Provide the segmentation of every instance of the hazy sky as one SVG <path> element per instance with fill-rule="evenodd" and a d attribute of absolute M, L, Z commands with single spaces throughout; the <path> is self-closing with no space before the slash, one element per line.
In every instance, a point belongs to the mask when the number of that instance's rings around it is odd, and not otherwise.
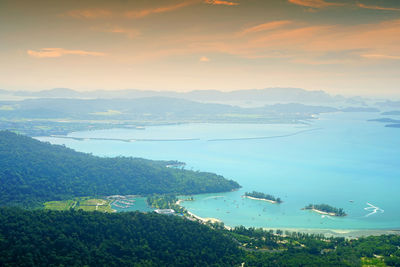
<path fill-rule="evenodd" d="M 76 1 L 0 0 L 0 88 L 15 90 L 34 90 L 65 87 L 81 90 L 108 89 L 145 89 L 186 91 L 196 89 L 209 89 L 228 90 L 274 87 L 297 87 L 343 94 L 400 95 L 400 0 L 331 0 L 152 0 Z"/>

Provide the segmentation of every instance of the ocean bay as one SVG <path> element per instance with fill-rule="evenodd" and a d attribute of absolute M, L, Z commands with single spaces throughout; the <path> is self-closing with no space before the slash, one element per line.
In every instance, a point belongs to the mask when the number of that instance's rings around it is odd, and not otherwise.
<path fill-rule="evenodd" d="M 37 139 L 55 144 L 63 144 L 78 151 L 86 152 L 101 156 L 128 156 L 164 160 L 176 160 L 185 162 L 188 169 L 215 172 L 240 183 L 243 187 L 238 191 L 226 193 L 193 196 L 196 201 L 186 201 L 181 204 L 194 214 L 204 217 L 211 217 L 219 219 L 229 226 L 241 225 L 258 227 L 285 228 L 358 229 L 391 229 L 400 227 L 400 213 L 398 189 L 400 185 L 400 142 L 398 129 L 386 128 L 380 123 L 366 121 L 379 116 L 377 113 L 336 113 L 323 115 L 317 119 L 298 124 L 185 124 L 148 127 L 144 130 L 114 129 L 70 133 L 69 137 L 84 138 L 79 140 L 51 137 L 41 137 Z M 342 218 L 325 216 L 300 209 L 311 203 L 324 203 L 343 208 L 349 216 Z M 259 191 L 281 197 L 284 203 L 276 205 L 267 202 L 241 198 L 245 191 Z M 129 139 L 133 142 L 123 142 L 115 140 L 91 140 L 91 138 Z M 380 208 L 375 211 L 369 204 Z"/>

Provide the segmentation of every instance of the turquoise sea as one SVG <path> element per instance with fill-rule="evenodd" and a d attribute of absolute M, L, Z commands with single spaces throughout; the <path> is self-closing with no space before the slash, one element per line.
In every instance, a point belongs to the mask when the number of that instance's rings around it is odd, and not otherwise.
<path fill-rule="evenodd" d="M 145 130 L 117 129 L 70 133 L 70 137 L 128 139 L 132 142 L 126 142 L 111 140 L 78 140 L 49 137 L 41 137 L 37 139 L 55 144 L 62 144 L 79 151 L 92 153 L 101 156 L 129 156 L 165 160 L 179 160 L 187 163 L 187 169 L 215 172 L 240 183 L 242 187 L 239 191 L 217 194 L 196 195 L 194 201 L 181 203 L 190 211 L 202 217 L 212 217 L 220 219 L 227 225 L 232 226 L 241 225 L 259 227 L 284 228 L 361 229 L 400 229 L 400 129 L 392 128 L 385 128 L 383 124 L 366 120 L 379 117 L 379 113 L 333 113 L 321 115 L 318 119 L 307 121 L 302 124 L 209 124 L 205 123 L 147 127 Z M 325 216 L 300 209 L 310 203 L 324 203 L 343 208 L 349 215 L 343 218 Z M 241 198 L 245 191 L 259 191 L 281 197 L 284 203 L 280 205 L 274 205 L 267 202 Z"/>
<path fill-rule="evenodd" d="M 114 201 L 113 203 L 112 201 L 111 208 L 117 211 L 118 212 L 139 211 L 144 212 L 149 212 L 154 210 L 148 206 L 147 203 L 147 198 L 145 197 L 129 197 L 126 199 L 130 200 L 134 200 L 133 204 L 128 207 L 126 207 L 126 205 L 123 205 L 119 204 L 118 206 L 114 205 Z M 124 208 L 121 208 L 121 206 L 125 206 Z"/>

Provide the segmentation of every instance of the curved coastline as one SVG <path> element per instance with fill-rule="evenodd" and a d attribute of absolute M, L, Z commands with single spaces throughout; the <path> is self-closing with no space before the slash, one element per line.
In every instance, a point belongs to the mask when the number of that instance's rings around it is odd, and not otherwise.
<path fill-rule="evenodd" d="M 295 132 L 293 133 L 281 135 L 271 136 L 250 137 L 234 138 L 224 138 L 212 139 L 206 140 L 210 142 L 223 141 L 233 141 L 252 140 L 259 140 L 268 139 L 281 138 L 293 136 L 304 133 L 323 129 L 324 128 L 312 128 L 314 129 L 309 129 Z"/>
<path fill-rule="evenodd" d="M 347 216 L 347 215 L 342 208 L 336 208 L 331 206 L 327 204 L 310 204 L 301 209 L 302 210 L 310 210 L 317 213 L 324 215 L 339 217 L 342 217 Z"/>
<path fill-rule="evenodd" d="M 397 229 L 342 229 L 308 228 L 297 228 L 275 227 L 262 227 L 262 229 L 267 231 L 270 230 L 275 230 L 273 231 L 279 230 L 291 232 L 298 232 L 308 234 L 322 234 L 328 237 L 343 237 L 349 239 L 355 239 L 360 237 L 371 236 L 375 236 L 393 234 L 400 235 L 400 227 Z M 205 223 L 209 222 L 214 223 L 218 222 L 219 224 L 224 222 L 216 218 L 204 218 L 197 215 L 189 211 L 187 211 L 190 216 L 202 223 Z M 224 224 L 224 229 L 230 230 L 236 226 L 229 226 Z"/>
<path fill-rule="evenodd" d="M 152 139 L 132 138 L 127 139 L 119 138 L 111 138 L 91 137 L 76 137 L 65 135 L 50 135 L 50 137 L 64 139 L 70 139 L 78 141 L 85 141 L 89 140 L 100 141 L 113 141 L 130 142 L 134 142 L 138 141 L 145 142 L 175 142 L 194 141 L 198 141 L 201 139 L 199 138 L 185 138 L 165 139 Z"/>
<path fill-rule="evenodd" d="M 274 231 L 278 230 L 293 232 L 299 232 L 309 234 L 322 234 L 328 237 L 343 237 L 349 239 L 355 239 L 360 237 L 373 236 L 387 235 L 391 234 L 400 235 L 400 227 L 397 229 L 343 229 L 309 228 L 289 228 L 263 227 L 262 230 L 274 230 Z"/>
<path fill-rule="evenodd" d="M 278 202 L 276 201 L 271 200 L 263 198 L 257 198 L 249 196 L 245 196 L 245 195 L 241 197 L 252 199 L 255 200 L 257 200 L 269 202 L 273 204 L 278 204 Z"/>
<path fill-rule="evenodd" d="M 215 223 L 222 223 L 222 221 L 216 218 L 208 217 L 210 218 L 204 218 L 197 215 L 189 211 L 187 211 L 188 214 L 194 218 L 202 222 L 203 223 L 208 223 L 206 222 Z"/>
<path fill-rule="evenodd" d="M 359 227 L 362 229 L 382 229 L 381 227 L 389 227 L 397 228 L 397 224 L 389 222 L 387 224 L 384 218 L 381 219 L 377 216 L 386 216 L 386 214 L 381 215 L 380 211 L 373 213 L 372 212 L 376 209 L 364 210 L 364 206 L 359 202 L 364 202 L 368 199 L 369 201 L 369 195 L 364 198 L 359 198 L 355 195 L 345 195 L 343 198 L 346 204 L 342 204 L 348 211 L 350 216 L 345 217 L 343 220 L 337 217 L 327 218 L 332 216 L 320 216 L 325 214 L 323 214 L 312 211 L 308 212 L 301 211 L 298 209 L 302 208 L 302 205 L 294 206 L 291 201 L 292 196 L 294 196 L 292 192 L 288 189 L 288 194 L 290 193 L 288 200 L 285 202 L 281 212 L 276 216 L 283 220 L 278 223 L 274 223 L 273 227 L 301 227 L 306 228 L 310 227 L 312 230 L 316 227 L 322 227 L 330 229 L 335 228 L 346 228 L 355 229 L 355 227 Z M 224 220 L 229 225 L 233 225 L 242 223 L 250 226 L 252 223 L 249 218 L 248 223 L 241 219 L 235 220 L 230 218 L 233 218 L 232 211 L 230 215 L 224 214 L 218 215 L 218 211 L 214 210 L 220 205 L 224 205 L 223 199 L 219 199 L 219 202 L 211 202 L 213 210 L 210 206 L 210 212 L 208 212 L 208 207 L 205 205 L 201 211 L 196 207 L 200 207 L 199 205 L 190 203 L 182 203 L 182 205 L 186 206 L 195 213 L 199 212 L 198 213 L 204 217 L 211 217 L 220 218 Z M 278 209 L 276 205 L 262 204 L 264 202 L 256 201 L 252 201 L 243 199 L 242 203 L 245 202 L 244 206 L 251 205 L 251 207 L 249 207 L 249 211 L 256 211 L 256 208 L 252 207 L 263 206 L 260 208 L 266 207 L 266 211 L 263 211 L 260 218 L 256 217 L 257 213 L 254 213 L 255 220 L 259 226 L 269 227 L 270 225 L 267 221 L 263 222 L 264 218 L 269 218 L 267 214 L 270 210 L 274 212 Z M 288 218 L 286 215 L 294 214 L 295 217 L 297 211 L 300 217 L 301 216 L 306 218 L 310 217 L 310 223 L 295 224 L 285 223 Z M 226 197 L 226 204 L 227 206 L 229 201 L 229 206 L 227 209 L 236 211 L 241 212 L 244 207 L 240 206 L 237 210 L 235 207 L 236 203 L 240 203 L 240 197 L 238 193 L 237 197 Z M 378 206 L 380 206 L 389 211 L 392 207 L 384 201 L 375 203 L 376 199 L 371 198 L 372 203 Z M 233 171 L 235 178 L 243 179 L 245 178 L 241 178 L 242 173 L 235 174 Z M 358 225 L 352 221 L 353 218 L 356 220 L 361 220 L 362 224 Z M 376 221 L 378 223 L 369 223 L 369 221 L 363 217 L 368 217 L 371 216 L 371 220 L 372 222 Z M 349 199 L 355 199 L 355 203 L 349 204 L 346 200 Z M 353 217 L 355 207 L 359 213 L 357 213 L 357 219 Z M 324 217 L 324 219 L 321 219 L 322 223 L 319 223 L 319 217 Z M 234 199 L 238 201 L 233 204 L 231 203 Z M 333 200 L 332 204 L 334 205 L 337 203 Z M 336 222 L 332 222 L 329 220 L 336 220 Z M 221 172 L 225 171 L 222 167 Z M 194 161 L 198 160 L 196 157 Z M 261 136 L 264 134 L 258 134 Z M 368 214 L 372 213 L 372 216 Z M 228 217 L 229 215 L 229 219 L 224 217 Z M 331 127 L 326 127 L 329 129 Z M 209 163 L 207 161 L 206 165 Z M 282 216 L 282 214 L 286 216 Z M 259 224 L 258 222 L 261 220 Z"/>
<path fill-rule="evenodd" d="M 304 209 L 306 210 L 310 210 L 317 213 L 324 215 L 326 215 L 338 217 L 342 217 L 344 216 L 340 216 L 335 213 L 322 211 L 317 209 Z"/>
<path fill-rule="evenodd" d="M 186 217 L 188 218 L 192 218 L 200 222 L 201 223 L 223 223 L 222 221 L 216 218 L 209 217 L 205 218 L 199 216 L 191 212 L 186 209 L 187 215 L 188 213 L 190 217 Z M 181 203 L 185 201 L 185 199 L 178 199 L 175 204 L 180 206 Z M 224 225 L 224 228 L 230 231 L 231 227 Z M 181 206 L 181 207 L 185 208 L 182 206 Z"/>
<path fill-rule="evenodd" d="M 391 228 L 385 229 L 341 229 L 319 228 L 301 228 L 279 227 L 262 227 L 262 229 L 267 231 L 270 230 L 281 230 L 285 232 L 298 232 L 308 234 L 322 234 L 328 237 L 343 237 L 349 239 L 355 239 L 360 237 L 386 235 L 391 234 L 400 235 L 400 227 L 396 229 Z M 191 218 L 205 224 L 206 223 L 224 223 L 224 229 L 230 230 L 236 226 L 227 226 L 222 220 L 215 218 L 202 217 L 191 212 L 187 210 L 187 212 Z M 184 199 L 180 199 L 175 203 L 178 205 L 185 201 Z M 326 212 L 324 212 L 315 210 L 313 211 L 322 214 Z M 266 201 L 270 202 L 270 200 L 259 199 L 253 198 L 259 200 Z M 329 215 L 328 213 L 323 215 Z"/>

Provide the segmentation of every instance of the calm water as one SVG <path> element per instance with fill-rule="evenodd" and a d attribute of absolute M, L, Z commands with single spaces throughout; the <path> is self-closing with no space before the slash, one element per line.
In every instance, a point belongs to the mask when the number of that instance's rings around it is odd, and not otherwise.
<path fill-rule="evenodd" d="M 192 124 L 168 126 L 156 126 L 141 130 L 117 129 L 71 133 L 71 137 L 138 139 L 142 140 L 130 142 L 93 140 L 78 141 L 70 139 L 52 138 L 37 138 L 56 144 L 63 144 L 79 151 L 88 152 L 102 156 L 129 156 L 168 160 L 177 160 L 187 162 L 187 169 L 215 172 L 238 182 L 244 187 L 236 192 L 217 194 L 197 195 L 194 202 L 184 202 L 183 206 L 199 216 L 217 218 L 231 226 L 240 225 L 260 227 L 315 228 L 350 229 L 371 229 L 400 228 L 400 129 L 386 128 L 380 123 L 365 121 L 380 116 L 376 113 L 337 113 L 325 115 L 304 125 L 217 124 Z M 310 203 L 326 203 L 336 207 L 344 208 L 348 215 L 344 218 L 324 216 L 300 209 Z M 244 192 L 255 190 L 281 197 L 284 203 L 280 205 L 274 205 L 267 202 L 240 198 Z M 197 139 L 189 141 L 143 141 L 144 139 Z M 380 208 L 376 213 L 367 203 Z"/>
<path fill-rule="evenodd" d="M 147 203 L 147 198 L 145 197 L 133 197 L 131 198 L 127 198 L 130 200 L 134 200 L 134 204 L 129 207 L 125 208 L 121 208 L 112 204 L 111 203 L 111 208 L 119 212 L 134 211 L 149 212 L 154 210 L 148 206 Z M 119 204 L 119 206 L 125 206 L 127 205 L 123 205 Z"/>

